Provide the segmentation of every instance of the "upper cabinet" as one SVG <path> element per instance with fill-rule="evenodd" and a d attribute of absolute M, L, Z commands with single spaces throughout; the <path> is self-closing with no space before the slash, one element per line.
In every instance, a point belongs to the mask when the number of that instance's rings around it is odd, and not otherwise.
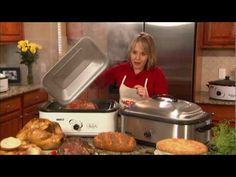
<path fill-rule="evenodd" d="M 1 22 L 0 25 L 0 44 L 4 44 L 15 43 L 24 38 L 23 35 L 23 23 L 21 22 Z"/>
<path fill-rule="evenodd" d="M 231 22 L 207 22 L 202 24 L 203 26 L 203 35 L 202 48 L 235 48 L 235 23 Z"/>

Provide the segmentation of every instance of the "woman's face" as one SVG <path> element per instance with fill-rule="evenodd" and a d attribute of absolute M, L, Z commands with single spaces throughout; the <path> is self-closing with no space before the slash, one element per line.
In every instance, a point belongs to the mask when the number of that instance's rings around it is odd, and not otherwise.
<path fill-rule="evenodd" d="M 136 74 L 142 71 L 143 71 L 144 68 L 146 63 L 147 63 L 148 58 L 148 54 L 146 53 L 145 52 L 143 46 L 141 42 L 137 42 L 134 46 L 133 50 L 131 52 L 131 62 L 134 70 Z"/>

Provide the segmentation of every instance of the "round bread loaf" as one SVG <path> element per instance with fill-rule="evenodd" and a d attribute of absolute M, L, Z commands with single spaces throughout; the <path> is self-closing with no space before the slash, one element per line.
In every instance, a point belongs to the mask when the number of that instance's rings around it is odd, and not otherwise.
<path fill-rule="evenodd" d="M 1 149 L 9 151 L 12 150 L 16 149 L 21 146 L 22 143 L 20 139 L 13 137 L 9 137 L 2 139 L 0 143 L 0 145 Z"/>
<path fill-rule="evenodd" d="M 93 143 L 95 147 L 100 149 L 117 152 L 130 152 L 135 150 L 136 146 L 136 142 L 134 138 L 130 136 L 123 133 L 117 132 L 104 132 L 99 134 L 93 139 Z"/>
<path fill-rule="evenodd" d="M 208 149 L 206 145 L 200 142 L 194 140 L 178 138 L 171 138 L 169 139 L 164 139 L 156 143 L 156 147 L 159 153 L 164 154 L 183 155 L 195 155 L 206 154 L 208 151 Z"/>
<path fill-rule="evenodd" d="M 57 149 L 61 144 L 63 140 L 64 136 L 64 134 L 60 126 L 57 122 L 51 122 L 50 120 L 41 118 L 35 118 L 31 120 L 19 131 L 19 133 L 15 136 L 18 138 L 23 141 L 28 141 L 31 143 L 35 144 L 41 148 L 41 149 L 46 150 L 53 149 Z"/>

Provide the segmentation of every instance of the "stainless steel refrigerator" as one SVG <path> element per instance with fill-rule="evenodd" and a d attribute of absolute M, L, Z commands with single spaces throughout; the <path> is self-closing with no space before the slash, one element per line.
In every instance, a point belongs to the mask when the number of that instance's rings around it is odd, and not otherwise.
<path fill-rule="evenodd" d="M 103 50 L 109 59 L 111 65 L 127 59 L 127 54 L 128 46 L 131 41 L 136 34 L 142 31 L 148 32 L 154 37 L 155 43 L 157 47 L 157 53 L 158 63 L 164 72 L 168 81 L 169 89 L 169 94 L 183 100 L 193 101 L 193 87 L 194 65 L 195 33 L 196 25 L 194 22 L 184 23 L 179 23 L 175 22 L 171 23 L 157 22 L 131 22 L 133 23 L 125 22 L 99 22 L 95 23 L 100 27 L 96 29 L 94 24 L 84 22 L 83 25 L 86 29 L 83 33 L 84 35 L 88 35 L 92 37 L 98 45 L 101 45 Z M 106 45 L 104 48 L 104 43 Z"/>
<path fill-rule="evenodd" d="M 127 51 L 128 45 L 131 39 L 139 32 L 143 31 L 147 32 L 153 36 L 157 48 L 157 52 L 158 64 L 163 70 L 165 74 L 168 81 L 169 90 L 169 94 L 183 100 L 193 101 L 193 79 L 194 69 L 195 29 L 195 23 L 171 23 L 145 22 L 143 23 L 126 23 L 110 24 L 110 27 L 108 35 L 108 49 L 107 53 L 110 60 L 111 65 L 120 61 L 127 58 Z"/>

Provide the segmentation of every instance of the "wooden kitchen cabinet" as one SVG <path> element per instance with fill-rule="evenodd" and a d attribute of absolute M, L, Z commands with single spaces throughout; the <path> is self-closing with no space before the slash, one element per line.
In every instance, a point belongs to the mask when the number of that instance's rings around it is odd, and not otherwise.
<path fill-rule="evenodd" d="M 235 126 L 235 106 L 233 105 L 220 105 L 204 104 L 199 104 L 200 107 L 206 112 L 213 113 L 213 117 L 212 122 L 215 124 L 222 120 L 226 120 L 230 121 L 231 125 L 234 126 Z"/>
<path fill-rule="evenodd" d="M 4 44 L 15 43 L 24 38 L 23 31 L 23 23 L 21 22 L 1 22 L 0 25 L 0 44 Z"/>
<path fill-rule="evenodd" d="M 202 48 L 235 48 L 235 23 L 231 22 L 204 22 L 206 23 L 202 23 L 203 27 L 203 35 Z"/>
<path fill-rule="evenodd" d="M 0 140 L 6 137 L 13 136 L 15 136 L 22 126 L 22 113 L 21 100 L 21 96 L 16 96 L 18 97 L 13 97 L 8 99 L 2 100 L 0 102 Z"/>
<path fill-rule="evenodd" d="M 29 121 L 34 118 L 38 118 L 39 116 L 39 109 L 40 105 L 48 100 L 48 95 L 46 91 L 42 89 L 41 89 L 26 93 L 23 96 L 23 123 L 22 121 L 23 126 Z"/>
<path fill-rule="evenodd" d="M 46 91 L 42 89 L 38 89 L 33 91 L 27 92 L 15 97 L 11 97 L 0 101 L 0 140 L 7 137 L 12 136 L 16 136 L 16 135 L 19 131 L 29 120 L 39 117 L 39 106 L 46 101 L 48 101 L 48 95 Z"/>

